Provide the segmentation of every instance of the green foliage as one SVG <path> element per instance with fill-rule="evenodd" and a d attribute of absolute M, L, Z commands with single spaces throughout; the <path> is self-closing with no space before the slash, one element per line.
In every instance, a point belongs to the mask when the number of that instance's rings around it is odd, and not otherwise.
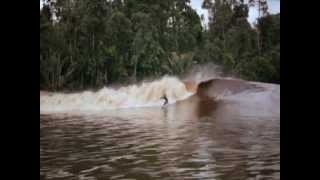
<path fill-rule="evenodd" d="M 255 27 L 251 27 L 247 20 L 248 14 L 248 5 L 241 1 L 214 0 L 214 4 L 208 1 L 204 1 L 203 6 L 210 11 L 211 17 L 209 24 L 209 29 L 205 31 L 203 36 L 206 39 L 201 47 L 196 52 L 195 59 L 200 62 L 213 62 L 222 65 L 224 69 L 245 79 L 265 82 L 280 83 L 280 14 L 274 15 L 269 15 L 265 12 L 263 12 L 264 16 L 260 17 L 256 26 Z M 257 1 L 251 0 L 250 3 L 257 3 L 259 6 L 261 11 L 267 11 L 267 4 L 263 1 Z"/>
<path fill-rule="evenodd" d="M 86 0 L 57 0 L 46 3 L 40 14 L 40 88 L 45 89 L 58 90 L 63 88 L 78 89 L 103 86 L 107 83 L 131 79 L 140 79 L 146 76 L 160 76 L 164 74 L 174 74 L 184 71 L 193 59 L 172 61 L 172 51 L 180 55 L 185 53 L 193 51 L 202 40 L 202 30 L 200 18 L 189 5 L 187 0 L 168 0 L 156 2 L 129 0 L 124 1 L 118 0 L 110 1 L 98 0 L 94 1 Z"/>
<path fill-rule="evenodd" d="M 267 51 L 271 48 L 277 46 L 279 43 L 280 45 L 280 14 L 279 14 L 271 16 L 271 15 L 263 17 L 259 19 L 258 20 L 257 28 L 259 29 L 261 37 L 262 45 L 262 50 Z"/>
<path fill-rule="evenodd" d="M 247 20 L 249 6 L 241 1 L 215 0 L 213 4 L 211 1 L 204 1 L 203 7 L 209 10 L 212 16 L 209 23 L 208 29 L 202 29 L 201 20 L 196 11 L 189 6 L 189 0 L 164 0 L 160 1 L 132 0 L 115 0 L 111 1 L 99 0 L 57 0 L 55 1 L 45 1 L 44 6 L 40 13 L 40 88 L 52 90 L 71 89 L 81 89 L 99 87 L 118 81 L 138 80 L 148 76 L 161 76 L 165 74 L 178 74 L 183 73 L 195 63 L 199 64 L 210 62 L 222 65 L 225 69 L 238 74 L 246 79 L 280 83 L 280 15 L 268 15 L 261 17 L 255 27 L 251 27 Z M 262 4 L 266 10 L 266 5 Z"/>

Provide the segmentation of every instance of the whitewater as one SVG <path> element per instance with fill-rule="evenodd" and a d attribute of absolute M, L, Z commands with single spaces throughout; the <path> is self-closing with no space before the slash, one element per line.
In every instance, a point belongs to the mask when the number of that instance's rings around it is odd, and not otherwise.
<path fill-rule="evenodd" d="M 40 175 L 41 179 L 159 179 L 163 180 L 180 179 L 233 179 L 236 174 L 238 179 L 280 179 L 280 85 L 248 81 L 218 73 L 214 67 L 206 65 L 196 68 L 179 76 L 165 76 L 158 79 L 151 79 L 128 85 L 108 85 L 96 91 L 85 91 L 69 93 L 61 92 L 48 92 L 40 91 Z M 164 101 L 161 97 L 165 94 L 170 104 L 163 107 Z"/>
<path fill-rule="evenodd" d="M 183 82 L 176 77 L 166 76 L 160 79 L 150 82 L 143 82 L 139 85 L 134 84 L 126 87 L 122 87 L 118 89 L 105 87 L 96 92 L 90 91 L 86 91 L 78 93 L 56 93 L 40 92 L 40 112 L 51 112 L 74 111 L 98 111 L 111 109 L 142 107 L 161 106 L 165 103 L 161 97 L 165 95 L 168 99 L 168 104 L 172 104 L 192 96 L 196 91 L 196 86 L 188 82 Z"/>
<path fill-rule="evenodd" d="M 243 107 L 247 104 L 243 103 L 248 101 L 252 108 L 262 102 L 265 104 L 263 109 L 267 109 L 267 104 L 279 104 L 278 100 L 280 95 L 280 86 L 278 85 L 246 81 L 222 74 L 220 67 L 213 64 L 208 64 L 204 66 L 195 66 L 182 77 L 170 76 L 165 76 L 161 78 L 150 81 L 143 81 L 143 82 L 117 88 L 109 86 L 104 87 L 97 91 L 84 91 L 76 93 L 50 92 L 40 91 L 40 113 L 44 114 L 72 112 L 100 112 L 106 110 L 147 107 L 163 107 L 165 100 L 161 97 L 166 96 L 168 100 L 168 105 L 174 104 L 180 101 L 186 100 L 194 95 L 201 96 L 203 93 L 209 99 L 229 101 L 229 100 L 241 102 Z M 278 109 L 276 114 L 279 114 Z"/>

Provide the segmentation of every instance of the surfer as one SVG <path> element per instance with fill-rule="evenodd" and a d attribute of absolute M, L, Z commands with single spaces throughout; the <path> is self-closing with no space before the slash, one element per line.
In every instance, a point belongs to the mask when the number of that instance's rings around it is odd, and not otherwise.
<path fill-rule="evenodd" d="M 162 99 L 166 100 L 165 101 L 162 107 L 164 107 L 167 103 L 168 105 L 168 100 L 166 96 L 167 95 L 164 95 L 160 98 Z"/>

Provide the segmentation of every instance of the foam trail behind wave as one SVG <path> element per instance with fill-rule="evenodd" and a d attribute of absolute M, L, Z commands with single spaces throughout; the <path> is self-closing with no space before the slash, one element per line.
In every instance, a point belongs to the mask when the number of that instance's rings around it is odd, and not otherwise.
<path fill-rule="evenodd" d="M 189 97 L 197 91 L 192 88 L 190 84 L 182 82 L 178 78 L 165 76 L 161 79 L 152 82 L 144 83 L 140 85 L 133 85 L 117 89 L 113 89 L 105 87 L 96 92 L 86 91 L 79 93 L 68 94 L 62 93 L 54 93 L 50 94 L 46 93 L 40 93 L 40 112 L 44 113 L 46 112 L 85 111 L 114 109 L 136 107 L 160 106 L 165 102 L 161 97 L 165 94 L 167 97 L 170 105 L 177 101 L 185 99 Z"/>

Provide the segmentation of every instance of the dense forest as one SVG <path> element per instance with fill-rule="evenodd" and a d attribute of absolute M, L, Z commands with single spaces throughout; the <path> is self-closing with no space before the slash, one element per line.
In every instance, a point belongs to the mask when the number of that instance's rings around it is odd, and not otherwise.
<path fill-rule="evenodd" d="M 274 83 L 280 83 L 280 14 L 272 15 L 268 14 L 268 7 L 265 0 L 250 0 L 246 3 L 242 0 L 204 0 L 202 7 L 209 11 L 209 23 L 205 26 L 203 18 L 197 14 L 195 10 L 191 8 L 190 0 L 56 0 L 44 0 L 42 9 L 40 11 L 40 89 L 53 90 L 67 89 L 71 90 L 100 87 L 114 82 L 132 82 L 148 77 L 157 77 L 167 74 L 179 75 L 189 69 L 193 64 L 204 64 L 210 62 L 221 65 L 227 71 L 244 79 L 258 81 Z M 256 24 L 251 26 L 247 19 L 250 6 L 258 6 L 260 14 Z"/>

